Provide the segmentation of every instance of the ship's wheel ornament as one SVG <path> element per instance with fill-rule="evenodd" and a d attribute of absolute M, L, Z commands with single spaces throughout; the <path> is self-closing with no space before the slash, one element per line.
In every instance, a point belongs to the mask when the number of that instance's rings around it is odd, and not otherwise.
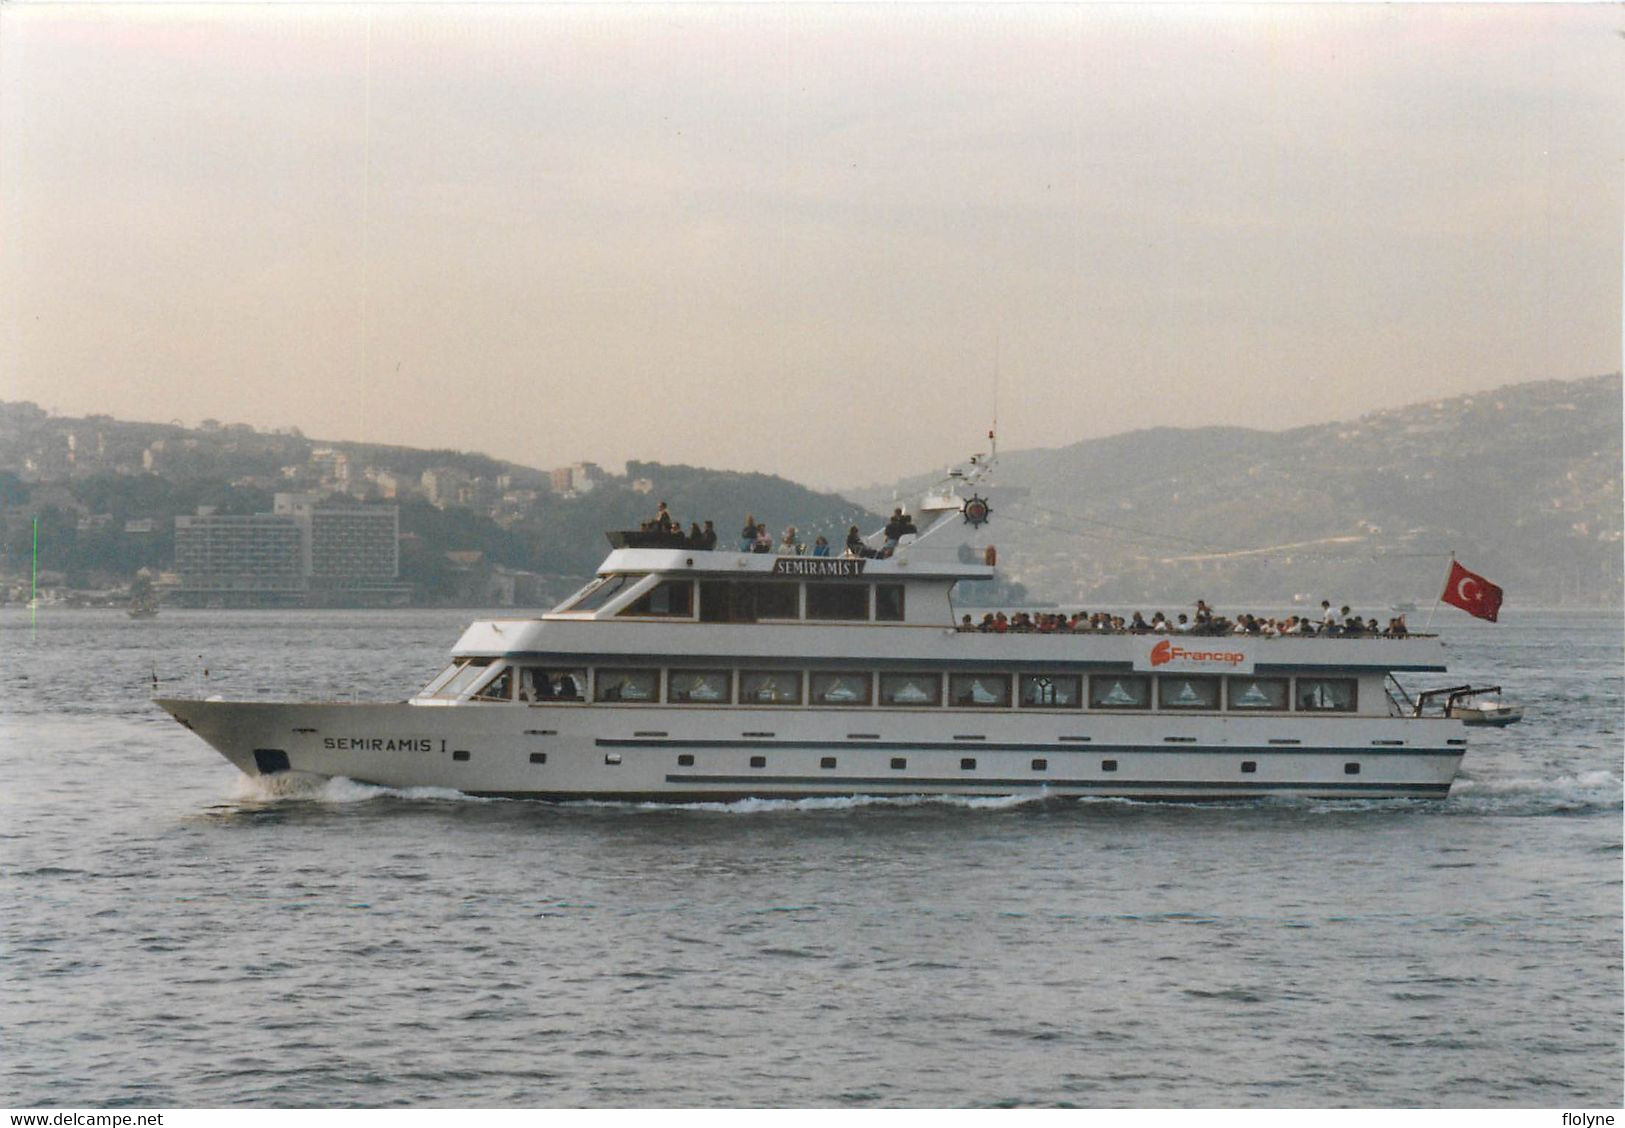
<path fill-rule="evenodd" d="M 974 527 L 981 526 L 989 520 L 991 513 L 991 507 L 986 499 L 974 495 L 964 502 L 961 510 L 964 521 Z"/>

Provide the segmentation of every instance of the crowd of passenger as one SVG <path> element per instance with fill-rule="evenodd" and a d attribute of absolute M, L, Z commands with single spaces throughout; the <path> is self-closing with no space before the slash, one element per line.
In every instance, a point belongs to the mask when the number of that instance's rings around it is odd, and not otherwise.
<path fill-rule="evenodd" d="M 753 514 L 746 514 L 737 544 L 738 552 L 823 557 L 839 555 L 851 558 L 886 558 L 891 556 L 904 539 L 919 534 L 913 518 L 898 507 L 885 527 L 880 549 L 868 548 L 857 524 L 849 526 L 842 552 L 837 553 L 824 535 L 818 535 L 808 545 L 793 524 L 787 527 L 776 540 L 764 522 L 758 522 Z M 717 548 L 720 539 L 712 521 L 691 522 L 686 535 L 681 522 L 670 513 L 667 502 L 660 501 L 654 518 L 641 522 L 639 531 L 653 539 L 652 547 L 667 547 L 711 551 Z"/>
<path fill-rule="evenodd" d="M 966 613 L 957 627 L 961 632 L 1078 634 L 1083 633 L 1178 634 L 1198 636 L 1244 635 L 1262 637 L 1303 636 L 1404 638 L 1409 634 L 1403 614 L 1390 619 L 1384 628 L 1373 618 L 1362 619 L 1346 605 L 1334 613 L 1328 600 L 1322 602 L 1319 617 L 1292 615 L 1282 618 L 1241 614 L 1232 619 L 1214 612 L 1205 601 L 1199 600 L 1193 613 L 1178 613 L 1172 620 L 1158 610 L 1148 619 L 1138 610 L 1128 617 L 1102 612 L 1077 611 L 1070 614 L 1016 611 L 1008 615 L 1003 611 L 984 613 L 979 623 Z"/>

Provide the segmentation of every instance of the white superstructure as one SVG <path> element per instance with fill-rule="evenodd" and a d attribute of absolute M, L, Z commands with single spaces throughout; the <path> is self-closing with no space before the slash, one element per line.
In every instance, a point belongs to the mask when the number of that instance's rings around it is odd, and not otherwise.
<path fill-rule="evenodd" d="M 675 547 L 615 547 L 588 586 L 540 617 L 476 621 L 456 644 L 451 664 L 411 701 L 383 704 L 225 702 L 166 699 L 158 703 L 248 774 L 311 773 L 397 787 L 446 787 L 481 795 L 681 801 L 771 797 L 913 794 L 1231 798 L 1265 795 L 1379 797 L 1447 795 L 1466 745 L 1462 723 L 1423 709 L 1400 689 L 1393 673 L 1446 671 L 1439 639 L 1100 633 L 985 633 L 956 629 L 955 584 L 994 576 L 994 553 L 986 541 L 1001 508 L 1020 493 L 989 486 L 974 459 L 970 473 L 955 472 L 916 509 L 924 530 L 884 557 L 776 555 Z M 660 538 L 625 533 L 611 542 L 629 546 Z"/>

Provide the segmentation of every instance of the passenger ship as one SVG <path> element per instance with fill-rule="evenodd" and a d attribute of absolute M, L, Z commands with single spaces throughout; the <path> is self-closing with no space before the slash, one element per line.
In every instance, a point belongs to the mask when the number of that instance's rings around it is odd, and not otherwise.
<path fill-rule="evenodd" d="M 945 477 L 918 505 L 923 530 L 884 553 L 881 532 L 867 537 L 865 553 L 831 557 L 694 550 L 648 534 L 611 533 L 611 551 L 590 583 L 544 615 L 474 622 L 454 647 L 451 662 L 410 701 L 372 704 L 159 699 L 157 703 L 250 776 L 307 773 L 399 788 L 448 788 L 479 796 L 681 802 L 834 796 L 988 796 L 1237 799 L 1252 797 L 1442 797 L 1448 793 L 1468 742 L 1448 710 L 1474 691 L 1460 686 L 1410 697 L 1394 676 L 1447 670 L 1439 638 L 1198 636 L 1189 634 L 985 633 L 956 629 L 955 585 L 993 578 L 999 513 L 1023 492 L 988 484 L 991 460 L 979 457 Z"/>

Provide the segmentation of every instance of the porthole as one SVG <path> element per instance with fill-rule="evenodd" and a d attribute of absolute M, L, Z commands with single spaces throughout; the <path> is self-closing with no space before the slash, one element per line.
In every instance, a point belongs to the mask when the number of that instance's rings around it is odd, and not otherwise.
<path fill-rule="evenodd" d="M 1036 758 L 1031 761 L 1031 769 L 1034 771 L 1046 771 L 1048 768 L 1048 761 L 1044 758 Z"/>
<path fill-rule="evenodd" d="M 750 757 L 749 764 L 750 768 L 766 768 L 766 756 L 757 755 Z"/>
<path fill-rule="evenodd" d="M 835 769 L 837 766 L 837 758 L 832 756 L 821 757 L 820 764 L 820 768 L 826 770 Z"/>
<path fill-rule="evenodd" d="M 466 750 L 454 750 L 452 754 L 452 759 L 459 762 L 470 760 L 471 756 L 470 752 Z"/>
<path fill-rule="evenodd" d="M 622 764 L 622 757 L 620 753 L 607 753 L 604 758 L 605 764 L 611 766 Z"/>
<path fill-rule="evenodd" d="M 1358 762 L 1348 762 L 1344 764 L 1344 774 L 1349 775 L 1356 775 L 1360 774 L 1361 766 Z"/>
<path fill-rule="evenodd" d="M 960 760 L 960 766 L 961 770 L 975 770 L 977 766 L 977 761 L 975 758 L 967 757 Z"/>
<path fill-rule="evenodd" d="M 1118 762 L 1114 759 L 1109 759 L 1101 761 L 1101 770 L 1104 772 L 1114 772 L 1118 770 Z"/>
<path fill-rule="evenodd" d="M 694 765 L 695 759 L 692 754 L 679 754 L 677 761 L 679 767 L 690 767 Z"/>
<path fill-rule="evenodd" d="M 903 757 L 893 757 L 890 762 L 890 767 L 894 770 L 905 770 L 907 766 L 907 759 Z"/>
<path fill-rule="evenodd" d="M 533 764 L 545 764 L 547 761 L 547 753 L 543 752 L 533 752 L 529 754 L 529 762 Z"/>
<path fill-rule="evenodd" d="M 1245 774 L 1249 774 L 1256 773 L 1257 769 L 1257 765 L 1256 761 L 1243 761 L 1240 766 L 1240 771 Z"/>

